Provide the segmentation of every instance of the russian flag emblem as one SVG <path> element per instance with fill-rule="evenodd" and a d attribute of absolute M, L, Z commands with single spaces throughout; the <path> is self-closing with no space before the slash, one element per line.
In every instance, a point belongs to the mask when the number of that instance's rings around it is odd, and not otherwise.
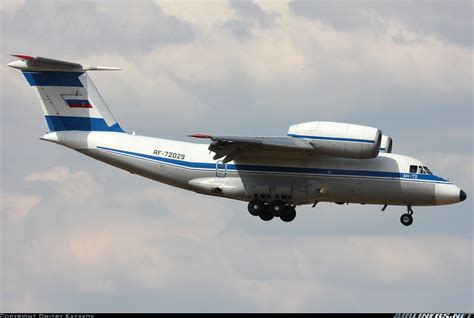
<path fill-rule="evenodd" d="M 82 100 L 84 99 L 76 100 L 66 99 L 65 101 L 69 107 L 74 108 L 92 108 L 92 106 L 88 100 Z"/>
<path fill-rule="evenodd" d="M 84 108 L 88 109 L 93 108 L 92 104 L 89 101 L 86 96 L 85 96 L 77 91 L 76 90 L 76 94 L 72 95 L 66 94 L 61 94 L 61 96 L 66 104 L 71 108 Z"/>

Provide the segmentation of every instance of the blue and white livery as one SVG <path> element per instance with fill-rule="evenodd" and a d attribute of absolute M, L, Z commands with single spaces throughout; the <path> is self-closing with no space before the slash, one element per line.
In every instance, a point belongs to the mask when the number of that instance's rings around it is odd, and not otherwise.
<path fill-rule="evenodd" d="M 413 223 L 413 206 L 426 206 L 458 203 L 466 199 L 466 193 L 446 179 L 433 174 L 425 164 L 414 158 L 392 153 L 392 139 L 373 127 L 342 123 L 316 121 L 291 125 L 286 136 L 270 137 L 216 136 L 197 134 L 190 137 L 210 139 L 210 144 L 200 144 L 141 136 L 125 132 L 111 112 L 88 76 L 87 71 L 96 70 L 120 70 L 112 67 L 92 66 L 40 57 L 15 55 L 19 60 L 9 63 L 11 67 L 21 70 L 25 78 L 38 94 L 49 130 L 41 139 L 57 143 L 114 166 L 145 177 L 174 186 L 204 194 L 229 198 L 248 202 L 248 211 L 266 222 L 277 216 L 287 223 L 295 218 L 297 205 L 323 202 L 373 204 L 383 205 L 382 211 L 389 205 L 407 206 L 407 212 L 401 216 L 401 223 L 407 226 Z"/>

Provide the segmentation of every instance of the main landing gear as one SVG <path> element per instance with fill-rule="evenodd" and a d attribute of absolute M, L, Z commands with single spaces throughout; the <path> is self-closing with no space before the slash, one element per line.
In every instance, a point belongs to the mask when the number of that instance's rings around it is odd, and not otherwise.
<path fill-rule="evenodd" d="M 411 206 L 407 206 L 407 213 L 402 215 L 400 219 L 401 223 L 406 226 L 410 226 L 413 222 L 413 216 L 412 218 L 413 212 Z"/>
<path fill-rule="evenodd" d="M 248 205 L 248 210 L 250 214 L 254 216 L 258 216 L 264 221 L 269 221 L 276 217 L 280 217 L 281 220 L 285 222 L 290 222 L 294 220 L 296 216 L 296 212 L 295 207 L 280 200 L 274 200 L 267 204 L 263 201 L 259 199 L 255 198 L 250 201 Z"/>

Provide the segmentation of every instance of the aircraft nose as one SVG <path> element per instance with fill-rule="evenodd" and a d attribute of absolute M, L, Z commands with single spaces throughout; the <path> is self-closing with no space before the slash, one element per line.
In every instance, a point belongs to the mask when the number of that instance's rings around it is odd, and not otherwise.
<path fill-rule="evenodd" d="M 439 205 L 453 204 L 458 203 L 462 201 L 464 195 L 464 199 L 466 198 L 466 194 L 457 186 L 453 184 L 436 184 L 435 189 L 435 196 L 436 204 Z"/>
<path fill-rule="evenodd" d="M 460 190 L 460 195 L 459 197 L 461 202 L 465 200 L 467 197 L 466 193 L 462 190 Z"/>

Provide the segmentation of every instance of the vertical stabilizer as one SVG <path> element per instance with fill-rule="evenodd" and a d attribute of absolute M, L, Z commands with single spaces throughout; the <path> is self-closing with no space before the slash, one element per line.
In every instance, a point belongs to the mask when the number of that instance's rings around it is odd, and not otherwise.
<path fill-rule="evenodd" d="M 23 55 L 13 55 L 21 59 L 10 63 L 7 66 L 20 69 L 30 85 L 34 88 L 39 97 L 48 127 L 51 132 L 68 130 L 87 131 L 105 131 L 124 132 L 99 93 L 86 71 L 91 70 L 120 70 L 115 68 L 85 65 L 39 57 L 34 57 Z"/>

